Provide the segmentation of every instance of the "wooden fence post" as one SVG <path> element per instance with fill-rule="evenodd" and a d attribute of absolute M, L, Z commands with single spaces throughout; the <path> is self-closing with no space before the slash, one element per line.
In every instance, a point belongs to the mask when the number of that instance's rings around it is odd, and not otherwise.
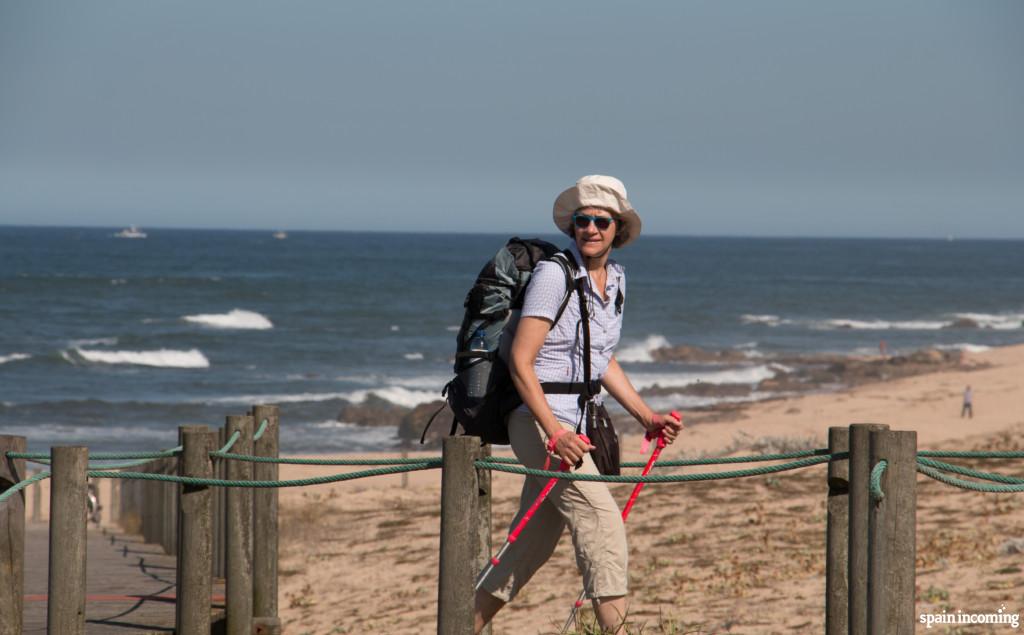
<path fill-rule="evenodd" d="M 282 631 L 278 613 L 278 488 L 260 488 L 253 491 L 253 609 L 255 634 L 260 635 L 277 635 Z M 258 430 L 265 419 L 267 426 L 259 439 L 254 441 L 254 456 L 277 458 L 279 454 L 279 407 L 271 405 L 257 405 L 252 408 L 254 425 Z M 253 468 L 253 480 L 278 481 L 279 468 L 277 463 L 254 463 Z"/>
<path fill-rule="evenodd" d="M 118 502 L 118 508 L 115 515 L 117 526 L 123 531 L 127 531 L 127 526 L 130 522 L 131 508 L 131 504 L 134 497 L 133 485 L 134 481 L 129 481 L 121 484 L 120 496 Z"/>
<path fill-rule="evenodd" d="M 491 538 L 492 528 L 491 505 L 492 479 L 492 471 L 488 469 L 478 468 L 476 472 L 478 487 L 478 497 L 477 531 L 478 541 L 474 577 L 488 565 L 490 555 L 492 551 L 492 542 Z M 491 446 L 487 444 L 479 448 L 477 458 L 482 459 L 491 456 Z M 485 626 L 480 635 L 492 635 L 492 623 Z"/>
<path fill-rule="evenodd" d="M 163 483 L 159 481 L 151 482 L 154 499 L 152 509 L 152 518 L 153 526 L 152 531 L 153 543 L 165 549 L 165 528 L 164 519 L 166 506 L 165 502 L 167 493 Z M 151 463 L 153 474 L 162 474 L 166 471 L 165 459 L 159 459 Z"/>
<path fill-rule="evenodd" d="M 226 523 L 225 525 L 227 488 L 219 487 L 214 490 L 214 522 L 213 555 L 212 569 L 214 578 L 226 578 Z M 213 462 L 215 478 L 220 479 L 226 479 L 226 459 L 217 459 Z M 217 430 L 216 450 L 222 448 L 225 444 L 229 435 L 226 433 L 227 425 Z"/>
<path fill-rule="evenodd" d="M 24 565 L 25 498 L 24 490 L 14 494 L 5 502 L 0 504 L 0 635 L 21 635 L 23 622 Z M 6 452 L 26 452 L 26 437 L 2 435 L 0 439 L 0 493 L 25 479 L 25 459 L 11 459 L 6 456 Z"/>
<path fill-rule="evenodd" d="M 849 480 L 848 543 L 848 615 L 847 622 L 850 635 L 866 635 L 868 631 L 867 616 L 868 534 L 868 517 L 870 504 L 869 485 L 870 467 L 869 444 L 869 435 L 872 430 L 888 430 L 888 425 L 863 423 L 849 425 L 849 448 L 848 471 Z"/>
<path fill-rule="evenodd" d="M 106 506 L 104 506 L 107 511 L 106 517 L 107 521 L 110 525 L 119 524 L 119 520 L 121 492 L 122 483 L 120 479 L 109 479 L 110 483 L 110 498 Z"/>
<path fill-rule="evenodd" d="M 51 452 L 51 478 L 47 623 L 48 633 L 67 635 L 85 635 L 85 623 L 87 512 L 87 483 L 88 447 L 52 447 Z"/>
<path fill-rule="evenodd" d="M 169 555 L 177 553 L 177 540 L 178 502 L 180 485 L 175 483 L 163 482 L 161 486 L 164 493 L 164 504 L 162 512 L 163 526 L 163 545 L 165 552 Z M 169 457 L 164 460 L 163 474 L 171 475 L 179 473 L 180 457 L 174 458 Z"/>
<path fill-rule="evenodd" d="M 828 485 L 826 543 L 826 614 L 825 627 L 826 635 L 848 635 L 847 623 L 848 611 L 847 560 L 849 505 L 849 468 L 847 459 L 838 460 L 834 459 L 829 462 L 827 481 Z M 849 451 L 849 430 L 845 427 L 829 427 L 828 452 L 833 455 Z"/>
<path fill-rule="evenodd" d="M 212 572 L 210 561 L 212 554 L 212 530 L 213 492 L 209 486 L 179 485 L 177 561 L 177 575 L 176 632 L 189 635 L 209 635 L 211 618 Z M 214 448 L 215 436 L 207 426 L 179 426 L 179 443 L 183 447 L 178 463 L 178 475 L 201 478 L 213 478 L 213 468 L 209 454 Z"/>
<path fill-rule="evenodd" d="M 915 431 L 885 431 L 870 432 L 870 463 L 872 467 L 884 459 L 888 463 L 882 475 L 881 486 L 884 498 L 871 504 L 869 518 L 868 623 L 870 633 L 890 635 L 911 635 L 915 632 L 916 500 L 916 467 L 917 439 Z"/>
<path fill-rule="evenodd" d="M 401 451 L 400 455 L 402 459 L 407 459 L 409 455 L 410 440 L 406 438 L 403 438 L 400 443 Z M 401 487 L 404 489 L 408 488 L 409 482 L 409 472 L 401 472 Z"/>
<path fill-rule="evenodd" d="M 141 533 L 143 508 L 142 510 L 142 497 L 144 481 L 140 480 L 129 480 L 122 484 L 122 500 L 121 521 L 120 525 L 123 530 L 129 533 Z M 144 468 L 139 471 L 146 471 Z"/>
<path fill-rule="evenodd" d="M 36 523 L 42 523 L 42 485 L 38 482 L 31 486 L 32 490 L 32 509 L 31 522 Z M 36 469 L 34 474 L 40 474 L 43 470 L 41 469 Z"/>
<path fill-rule="evenodd" d="M 126 498 L 123 497 L 122 520 L 121 528 L 130 533 L 141 533 L 143 508 L 142 507 L 142 501 L 144 481 L 140 480 L 129 480 L 122 484 L 128 493 Z M 139 471 L 146 471 L 144 467 Z"/>
<path fill-rule="evenodd" d="M 141 505 L 142 509 L 142 535 L 145 543 L 152 544 L 157 543 L 157 510 L 161 508 L 158 499 L 159 491 L 157 482 L 148 480 L 142 482 L 141 496 L 142 495 Z M 155 463 L 151 462 L 145 465 L 145 472 L 151 473 L 156 471 Z"/>
<path fill-rule="evenodd" d="M 478 486 L 474 461 L 479 454 L 480 438 L 467 436 L 454 436 L 443 439 L 439 585 L 438 632 L 447 635 L 471 635 L 474 627 L 474 575 L 477 569 L 478 534 L 472 527 L 477 522 Z"/>
<path fill-rule="evenodd" d="M 226 599 L 227 635 L 252 635 L 253 601 L 252 560 L 252 489 L 247 487 L 228 487 L 227 494 L 226 527 L 227 531 L 226 550 Z M 253 418 L 247 415 L 229 415 L 225 429 L 229 437 L 236 431 L 241 434 L 232 449 L 232 454 L 252 454 Z M 252 463 L 238 460 L 227 460 L 226 464 L 227 480 L 252 480 Z"/>

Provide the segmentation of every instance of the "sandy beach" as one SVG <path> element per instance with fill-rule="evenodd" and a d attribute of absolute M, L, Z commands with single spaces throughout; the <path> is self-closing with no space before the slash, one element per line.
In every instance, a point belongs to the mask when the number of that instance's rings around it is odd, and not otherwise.
<path fill-rule="evenodd" d="M 653 485 L 645 489 L 629 520 L 631 598 L 630 621 L 638 633 L 821 633 L 824 621 L 825 466 L 774 475 L 718 482 Z M 289 633 L 427 633 L 435 631 L 440 473 L 433 471 L 412 473 L 405 488 L 397 475 L 326 486 L 281 490 L 282 530 L 280 570 L 281 615 Z M 817 394 L 753 404 L 725 421 L 703 423 L 694 415 L 684 435 L 662 455 L 667 458 L 763 452 L 826 446 L 827 427 L 858 422 L 887 423 L 894 430 L 917 430 L 920 449 L 1021 449 L 1024 445 L 1024 386 L 1024 345 L 968 354 L 956 369 L 856 387 L 839 393 Z M 918 475 L 917 613 L 1024 611 L 1024 494 L 979 494 L 948 487 Z M 518 598 L 496 617 L 494 634 L 557 633 L 580 587 L 568 538 Z M 500 546 L 517 504 L 520 476 L 495 473 L 493 492 L 493 542 Z M 987 470 L 1024 475 L 1024 461 L 973 462 Z M 960 419 L 961 394 L 966 384 L 974 386 L 975 418 Z M 937 625 L 927 633 L 996 633 L 1007 626 L 957 628 Z M 338 468 L 282 467 L 283 479 L 330 473 Z M 640 460 L 637 428 L 623 432 L 626 460 Z M 631 486 L 619 485 L 612 491 L 624 502 Z"/>
<path fill-rule="evenodd" d="M 626 526 L 630 546 L 631 622 L 633 633 L 821 633 L 824 625 L 825 467 L 821 465 L 774 475 L 711 482 L 650 485 L 643 492 Z M 280 611 L 287 633 L 306 635 L 358 633 L 433 633 L 436 629 L 440 471 L 411 472 L 404 487 L 399 474 L 336 484 L 281 490 Z M 737 411 L 692 413 L 682 437 L 662 454 L 664 458 L 737 455 L 825 447 L 828 427 L 858 422 L 886 423 L 894 430 L 917 430 L 920 449 L 1024 450 L 1024 345 L 969 354 L 953 369 L 860 386 L 841 391 L 750 404 Z M 963 611 L 1024 613 L 1024 494 L 985 494 L 953 489 L 918 474 L 917 541 L 917 614 Z M 564 537 L 553 558 L 494 622 L 494 635 L 558 633 L 580 588 L 569 539 Z M 493 488 L 493 545 L 501 545 L 518 504 L 520 476 L 495 472 Z M 1024 460 L 953 461 L 1009 475 L 1024 476 Z M 361 468 L 281 466 L 281 479 L 295 479 Z M 1008 626 L 936 626 L 927 630 L 921 625 L 919 633 L 1004 633 Z M 639 429 L 621 426 L 625 460 L 641 460 Z M 967 383 L 974 387 L 974 418 L 960 419 L 961 394 Z M 48 480 L 41 484 L 42 521 L 47 518 Z M 632 486 L 612 485 L 621 505 Z M 110 500 L 108 480 L 99 480 L 101 500 Z M 717 471 L 731 468 L 708 466 L 683 471 Z M 435 449 L 409 456 L 438 456 Z"/>

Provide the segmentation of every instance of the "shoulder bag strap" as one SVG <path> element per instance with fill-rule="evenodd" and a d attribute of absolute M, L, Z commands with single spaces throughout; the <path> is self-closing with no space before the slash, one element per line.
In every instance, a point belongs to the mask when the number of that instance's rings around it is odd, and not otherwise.
<path fill-rule="evenodd" d="M 583 367 L 584 383 L 578 403 L 586 422 L 584 429 L 578 431 L 589 435 L 594 425 L 594 413 L 592 401 L 593 393 L 591 389 L 591 342 L 589 324 L 589 312 L 586 301 L 584 288 L 590 275 L 576 280 L 575 290 L 579 300 L 583 338 Z"/>

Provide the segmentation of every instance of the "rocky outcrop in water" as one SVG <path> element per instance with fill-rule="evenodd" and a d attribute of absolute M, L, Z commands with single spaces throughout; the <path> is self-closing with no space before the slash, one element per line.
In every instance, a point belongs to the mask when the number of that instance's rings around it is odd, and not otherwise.
<path fill-rule="evenodd" d="M 734 383 L 718 384 L 700 382 L 681 387 L 662 387 L 657 385 L 641 390 L 641 394 L 648 396 L 681 395 L 686 395 L 702 397 L 732 397 L 749 395 L 752 389 L 751 385 Z"/>
<path fill-rule="evenodd" d="M 452 420 L 452 413 L 444 401 L 440 400 L 419 405 L 407 412 L 400 421 L 397 434 L 400 439 L 417 445 L 425 427 L 432 417 L 435 417 L 426 434 L 425 444 L 429 446 L 436 446 L 450 433 Z"/>
<path fill-rule="evenodd" d="M 715 350 L 709 350 L 687 345 L 658 348 L 650 353 L 654 361 L 664 362 L 714 363 L 713 362 L 733 363 L 749 360 L 748 356 L 741 351 L 733 349 Z"/>
<path fill-rule="evenodd" d="M 958 318 L 943 328 L 979 328 L 980 326 L 977 321 L 967 318 Z"/>
<path fill-rule="evenodd" d="M 774 377 L 762 380 L 755 386 L 747 384 L 720 384 L 698 383 L 683 387 L 669 387 L 653 386 L 640 391 L 645 396 L 684 395 L 706 397 L 743 397 L 754 391 L 765 393 L 799 393 L 840 388 L 916 375 L 951 368 L 959 368 L 964 361 L 963 352 L 927 349 L 904 355 L 874 358 L 830 354 L 782 355 L 767 355 L 756 360 L 761 363 L 774 364 L 777 371 Z M 707 351 L 693 347 L 679 346 L 654 351 L 652 357 L 663 359 L 676 358 L 693 363 L 712 361 L 734 361 L 739 353 L 735 351 Z M 742 355 L 742 361 L 752 361 Z M 715 404 L 707 408 L 721 407 Z"/>
<path fill-rule="evenodd" d="M 366 426 L 399 425 L 402 418 L 410 409 L 393 403 L 370 393 L 365 400 L 359 403 L 349 403 L 342 407 L 337 417 L 338 421 L 346 422 Z"/>
<path fill-rule="evenodd" d="M 831 386 L 847 387 L 917 375 L 960 366 L 964 358 L 960 351 L 941 351 L 934 349 L 927 349 L 913 353 L 883 358 L 861 358 L 855 357 L 822 359 L 811 355 L 804 358 L 788 358 L 786 362 L 793 370 L 762 381 L 757 388 L 762 391 L 805 391 Z"/>

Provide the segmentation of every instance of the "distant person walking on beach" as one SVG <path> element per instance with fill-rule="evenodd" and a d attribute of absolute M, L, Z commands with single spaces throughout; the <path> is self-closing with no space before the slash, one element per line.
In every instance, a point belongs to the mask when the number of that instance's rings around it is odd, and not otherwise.
<path fill-rule="evenodd" d="M 582 423 L 597 414 L 598 428 L 606 414 L 597 393 L 604 387 L 647 431 L 662 431 L 669 444 L 676 438 L 683 424 L 669 415 L 655 413 L 638 393 L 613 355 L 620 336 L 625 289 L 624 268 L 608 257 L 611 249 L 625 246 L 638 237 L 642 222 L 626 197 L 626 189 L 618 179 L 606 176 L 586 176 L 556 198 L 553 216 L 557 228 L 572 238 L 575 290 L 560 319 L 555 317 L 567 292 L 565 274 L 557 262 L 543 261 L 534 269 L 512 345 L 509 364 L 514 384 L 524 403 L 508 418 L 508 433 L 514 453 L 524 466 L 537 469 L 563 461 L 578 473 L 599 474 L 592 452 L 602 450 L 581 440 Z M 475 599 L 475 629 L 478 633 L 507 602 L 511 601 L 552 554 L 565 528 L 569 527 L 583 584 L 603 633 L 623 633 L 627 606 L 627 547 L 625 529 L 619 509 L 605 482 L 560 481 L 548 496 L 504 558 L 485 577 Z M 527 476 L 514 526 L 539 494 L 548 478 Z M 608 420 L 607 431 L 615 445 L 617 470 L 617 440 Z M 588 429 L 592 443 L 600 445 L 601 441 Z M 590 373 L 581 369 L 589 357 Z M 590 343 L 589 355 L 584 349 L 584 339 Z"/>
<path fill-rule="evenodd" d="M 971 386 L 967 385 L 963 394 L 963 401 L 961 413 L 961 419 L 966 415 L 972 419 L 973 417 L 973 392 Z"/>

